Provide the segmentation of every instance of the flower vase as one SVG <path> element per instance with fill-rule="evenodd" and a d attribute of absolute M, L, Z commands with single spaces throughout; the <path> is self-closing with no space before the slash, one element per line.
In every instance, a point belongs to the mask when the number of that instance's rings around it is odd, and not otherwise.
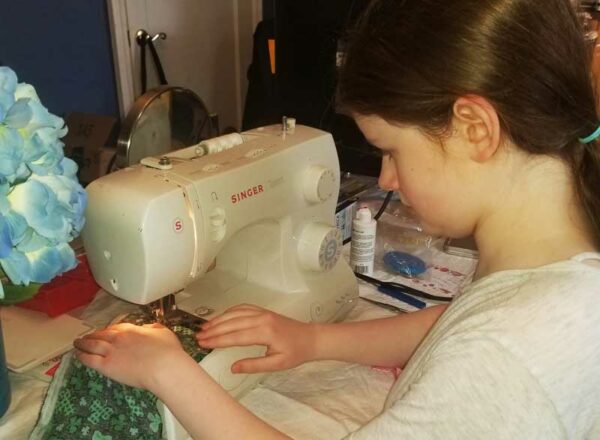
<path fill-rule="evenodd" d="M 36 295 L 43 284 L 39 283 L 30 283 L 26 286 L 22 285 L 14 285 L 7 278 L 2 277 L 0 279 L 2 283 L 4 292 L 4 298 L 0 299 L 0 305 L 10 305 L 19 303 L 31 299 Z"/>
<path fill-rule="evenodd" d="M 8 374 L 8 370 L 6 360 L 2 330 L 1 321 L 0 322 L 0 418 L 4 415 L 8 409 L 11 399 L 10 384 Z"/>

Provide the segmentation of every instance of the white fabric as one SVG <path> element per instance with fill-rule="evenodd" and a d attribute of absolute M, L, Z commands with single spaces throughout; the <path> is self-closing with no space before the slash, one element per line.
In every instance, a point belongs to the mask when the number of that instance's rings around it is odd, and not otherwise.
<path fill-rule="evenodd" d="M 25 440 L 29 438 L 29 434 L 37 419 L 48 384 L 43 381 L 31 378 L 22 374 L 9 373 L 9 377 L 11 388 L 11 403 L 7 412 L 0 420 L 0 439 L 21 440 Z"/>
<path fill-rule="evenodd" d="M 600 269 L 596 260 L 600 259 L 600 254 L 583 254 L 572 259 L 531 270 L 515 270 L 496 273 L 471 284 L 450 306 L 423 342 L 390 392 L 383 412 L 371 422 L 348 437 L 354 439 L 546 439 L 600 439 Z"/>
<path fill-rule="evenodd" d="M 240 401 L 256 415 L 283 432 L 295 439 L 326 440 L 339 439 L 365 424 L 381 411 L 394 377 L 388 372 L 376 370 L 372 368 L 339 362 L 327 361 L 306 364 L 290 371 L 273 374 L 261 385 L 243 397 Z"/>

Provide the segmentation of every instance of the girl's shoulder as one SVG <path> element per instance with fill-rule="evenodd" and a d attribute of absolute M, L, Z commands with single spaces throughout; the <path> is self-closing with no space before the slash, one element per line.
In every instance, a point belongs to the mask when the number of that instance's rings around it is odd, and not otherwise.
<path fill-rule="evenodd" d="M 600 266 L 594 260 L 600 260 L 600 254 L 579 256 L 535 269 L 507 271 L 491 275 L 474 283 L 452 302 L 435 326 L 436 344 L 447 345 L 459 341 L 467 341 L 471 343 L 496 344 L 524 360 L 534 353 L 539 353 L 543 357 L 552 353 L 557 355 L 568 353 L 575 359 L 582 353 L 592 349 L 594 359 L 600 362 L 600 309 Z"/>
<path fill-rule="evenodd" d="M 476 305 L 480 309 L 485 305 L 493 309 L 513 306 L 521 308 L 534 307 L 553 306 L 558 302 L 565 308 L 584 304 L 590 301 L 596 301 L 600 292 L 600 253 L 584 253 L 562 261 L 531 269 L 502 271 L 488 276 L 469 285 L 456 301 L 456 307 L 461 308 L 470 308 Z"/>
<path fill-rule="evenodd" d="M 600 297 L 600 266 L 594 260 L 600 260 L 599 254 L 587 254 L 536 269 L 499 273 L 475 283 L 452 303 L 439 321 L 439 343 L 445 345 L 460 341 L 484 345 L 493 344 L 537 370 L 541 364 L 547 366 L 565 361 L 583 364 L 589 361 L 600 364 L 600 308 L 598 304 Z"/>
<path fill-rule="evenodd" d="M 444 409 L 453 408 L 457 414 L 470 414 L 466 424 L 461 420 L 451 426 L 442 424 L 453 420 L 451 416 L 438 418 L 426 413 L 427 419 L 441 422 L 440 428 L 460 432 L 494 427 L 502 438 L 579 438 L 575 433 L 588 431 L 598 417 L 587 409 L 600 407 L 600 376 L 596 373 L 600 360 L 600 308 L 596 304 L 600 294 L 600 268 L 582 259 L 572 259 L 536 269 L 498 273 L 475 282 L 448 307 L 416 351 L 389 395 L 386 406 L 394 415 L 394 421 L 403 418 L 408 411 L 421 407 L 425 413 L 433 403 L 444 402 Z M 507 434 L 507 426 L 516 426 L 526 431 Z M 500 406 L 504 412 L 501 419 L 496 412 Z M 465 438 L 491 436 L 462 435 Z M 513 425 L 505 423 L 507 419 L 513 421 Z M 549 430 L 540 436 L 541 429 Z M 407 426 L 414 426 L 409 419 Z"/>

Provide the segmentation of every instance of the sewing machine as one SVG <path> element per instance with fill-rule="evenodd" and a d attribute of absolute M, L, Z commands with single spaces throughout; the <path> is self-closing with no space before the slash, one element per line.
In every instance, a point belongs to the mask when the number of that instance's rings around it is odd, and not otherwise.
<path fill-rule="evenodd" d="M 290 127 L 285 123 L 212 139 L 161 157 L 147 157 L 139 164 L 102 177 L 87 187 L 89 199 L 83 240 L 92 272 L 96 280 L 105 290 L 127 301 L 143 305 L 152 304 L 158 318 L 166 319 L 176 309 L 209 320 L 233 305 L 244 303 L 254 304 L 303 321 L 333 321 L 341 319 L 355 304 L 358 291 L 354 274 L 340 256 L 342 236 L 333 224 L 340 179 L 338 158 L 331 135 L 305 126 Z M 200 363 L 209 374 L 234 396 L 240 396 L 255 385 L 262 375 L 233 375 L 229 368 L 236 359 L 263 355 L 264 347 L 253 346 L 212 350 Z M 168 410 L 160 405 L 163 412 L 164 434 L 169 440 L 190 438 Z M 169 294 L 176 294 L 174 303 Z"/>

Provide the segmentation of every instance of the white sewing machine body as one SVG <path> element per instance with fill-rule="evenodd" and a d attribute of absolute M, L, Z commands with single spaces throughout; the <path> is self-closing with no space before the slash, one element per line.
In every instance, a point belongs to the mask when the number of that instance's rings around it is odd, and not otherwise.
<path fill-rule="evenodd" d="M 333 321 L 342 318 L 355 304 L 358 292 L 355 278 L 348 265 L 340 258 L 341 244 L 340 233 L 335 227 L 334 218 L 340 179 L 338 158 L 331 135 L 302 125 L 284 133 L 278 124 L 241 133 L 241 144 L 213 154 L 205 154 L 197 145 L 168 154 L 168 159 L 147 158 L 140 164 L 103 177 L 87 186 L 89 201 L 83 238 L 90 266 L 96 280 L 107 291 L 130 302 L 146 304 L 169 294 L 179 292 L 176 297 L 179 308 L 209 320 L 233 305 L 244 303 L 254 304 L 303 321 Z M 236 359 L 259 356 L 265 348 L 254 346 L 214 350 L 201 361 L 203 368 L 230 393 L 239 396 L 256 384 L 263 375 L 232 375 L 229 368 Z M 168 410 L 164 408 L 164 435 L 169 439 L 189 438 Z"/>

